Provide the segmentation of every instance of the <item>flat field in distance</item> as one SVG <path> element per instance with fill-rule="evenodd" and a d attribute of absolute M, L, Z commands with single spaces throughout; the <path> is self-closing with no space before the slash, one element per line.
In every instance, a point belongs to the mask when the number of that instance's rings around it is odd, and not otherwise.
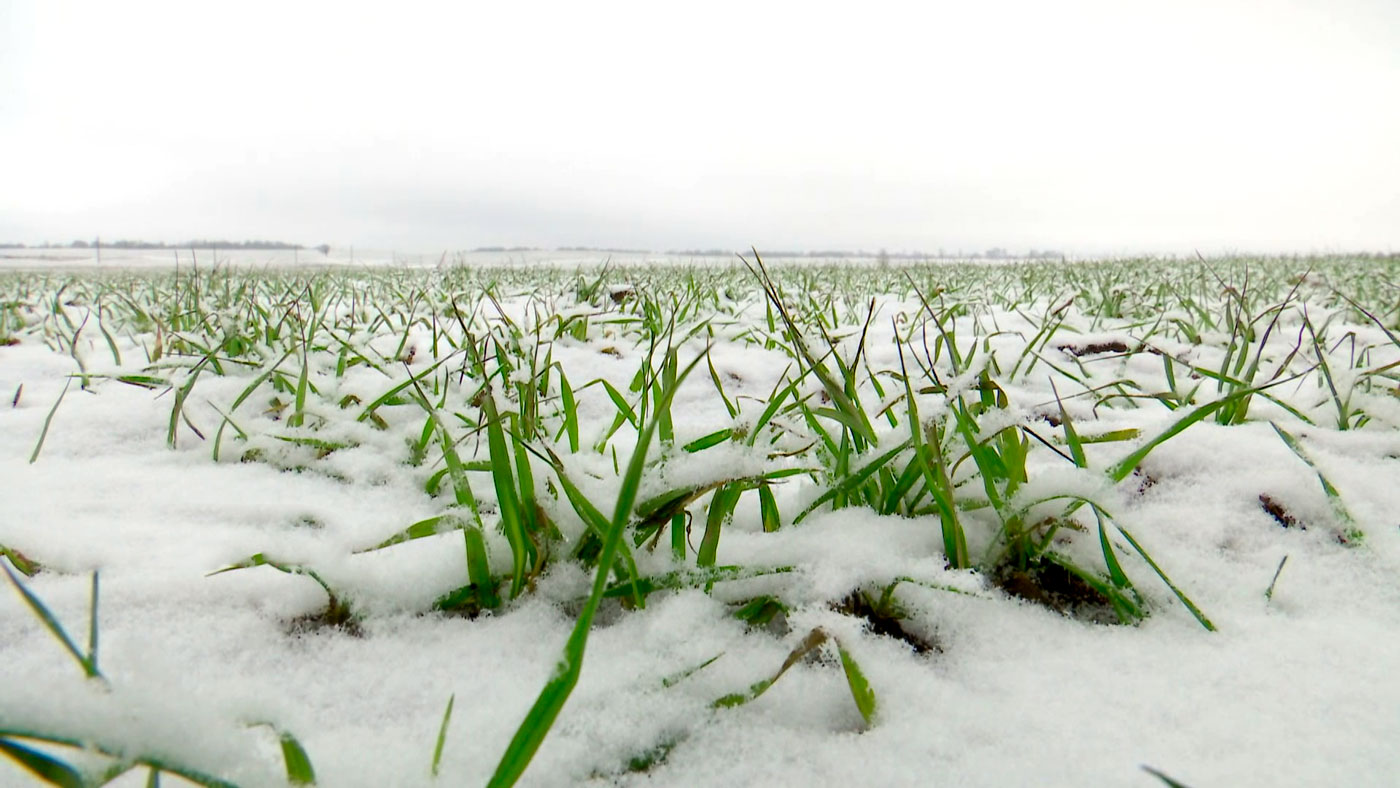
<path fill-rule="evenodd" d="M 0 585 L 0 784 L 145 784 L 264 785 L 786 785 L 1389 785 L 1400 764 L 1400 257 L 1043 263 L 700 261 L 375 260 L 389 265 L 286 266 L 282 257 L 233 265 L 184 253 L 180 264 L 0 259 L 0 433 Z"/>

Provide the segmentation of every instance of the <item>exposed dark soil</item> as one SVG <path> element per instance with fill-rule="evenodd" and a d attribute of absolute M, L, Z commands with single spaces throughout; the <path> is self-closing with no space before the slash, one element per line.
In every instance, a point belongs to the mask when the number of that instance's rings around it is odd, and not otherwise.
<path fill-rule="evenodd" d="M 907 644 L 918 654 L 943 653 L 943 649 L 936 638 L 926 638 L 906 628 L 902 619 L 889 610 L 881 610 L 876 608 L 864 592 L 854 591 L 840 602 L 832 605 L 833 609 L 844 614 L 864 619 L 867 627 L 872 633 L 902 641 Z"/>
<path fill-rule="evenodd" d="M 1086 581 L 1052 561 L 1042 561 L 1025 569 L 1005 565 L 994 572 L 990 578 L 993 584 L 1010 595 L 1044 606 L 1066 616 L 1091 623 L 1118 624 L 1120 620 L 1110 601 Z"/>
<path fill-rule="evenodd" d="M 347 606 L 336 604 L 327 607 L 325 610 L 296 617 L 287 622 L 286 630 L 289 635 L 296 636 L 313 634 L 326 630 L 334 630 L 356 638 L 364 637 L 365 633 L 359 622 Z"/>

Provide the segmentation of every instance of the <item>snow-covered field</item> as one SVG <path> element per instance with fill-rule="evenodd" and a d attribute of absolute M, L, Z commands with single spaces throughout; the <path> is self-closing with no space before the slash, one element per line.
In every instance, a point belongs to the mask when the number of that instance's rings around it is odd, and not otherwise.
<path fill-rule="evenodd" d="M 0 598 L 0 786 L 31 784 L 43 751 L 94 780 L 142 786 L 154 767 L 216 785 L 282 785 L 299 745 L 322 786 L 472 785 L 519 776 L 521 785 L 1164 785 L 1146 766 L 1190 786 L 1395 785 L 1400 750 L 1400 262 L 1396 258 L 911 266 L 790 264 L 755 272 L 737 264 L 515 265 L 329 267 L 138 265 L 77 272 L 8 260 L 0 282 L 0 561 L 68 633 L 73 653 L 14 588 Z M 96 654 L 88 646 L 94 576 L 100 577 Z"/>

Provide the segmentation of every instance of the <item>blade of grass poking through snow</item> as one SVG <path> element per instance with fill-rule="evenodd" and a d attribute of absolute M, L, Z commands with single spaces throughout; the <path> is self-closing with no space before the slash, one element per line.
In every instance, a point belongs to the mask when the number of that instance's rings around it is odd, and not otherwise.
<path fill-rule="evenodd" d="M 295 395 L 295 402 L 293 412 L 287 421 L 288 427 L 298 427 L 303 426 L 305 419 L 305 408 L 309 384 L 309 371 L 310 365 L 308 349 L 310 344 L 309 338 L 304 341 L 301 356 L 302 365 L 299 372 Z"/>
<path fill-rule="evenodd" d="M 1069 448 L 1075 465 L 1080 468 L 1088 468 L 1087 460 L 1080 437 L 1077 432 L 1052 379 L 1051 385 L 1060 414 L 1061 422 L 1065 436 L 1066 443 Z"/>
<path fill-rule="evenodd" d="M 42 428 L 34 449 L 29 459 L 30 464 L 36 462 L 42 449 L 54 415 L 71 385 L 72 380 L 71 376 L 65 384 L 64 388 L 48 413 L 43 423 Z M 18 393 L 15 398 L 18 399 Z"/>
<path fill-rule="evenodd" d="M 877 702 L 875 694 L 859 665 L 840 641 L 832 638 L 836 645 L 846 679 L 856 706 L 866 726 L 872 725 L 877 711 Z"/>
<path fill-rule="evenodd" d="M 1175 422 L 1162 432 L 1152 438 L 1141 447 L 1108 469 L 1107 474 L 1113 481 L 1120 482 L 1129 476 L 1142 460 L 1146 458 L 1155 448 L 1183 431 L 1193 424 L 1241 397 L 1251 395 L 1269 387 L 1286 381 L 1281 380 L 1259 387 L 1241 390 L 1221 399 L 1199 406 Z"/>
<path fill-rule="evenodd" d="M 706 526 L 700 545 L 697 550 L 697 566 L 713 566 L 715 563 L 720 534 L 724 523 L 731 518 L 740 496 L 742 488 L 737 484 L 723 484 L 716 489 L 707 512 Z"/>
<path fill-rule="evenodd" d="M 696 439 L 686 444 L 682 447 L 684 452 L 691 453 L 695 453 L 707 449 L 731 439 L 733 436 L 733 428 L 724 428 Z"/>
<path fill-rule="evenodd" d="M 571 505 L 582 520 L 589 528 L 592 536 L 599 540 L 596 545 L 606 540 L 611 525 L 607 518 L 576 486 L 565 471 L 562 460 L 549 447 L 543 447 Z M 620 577 L 629 580 L 633 594 L 633 602 L 639 607 L 644 607 L 644 598 L 636 587 L 638 571 L 630 550 L 624 541 L 618 545 L 620 556 L 615 570 Z M 586 539 L 582 538 L 578 542 L 581 547 Z M 536 449 L 528 448 L 539 456 Z M 576 555 L 579 548 L 575 548 Z"/>
<path fill-rule="evenodd" d="M 102 678 L 92 655 L 84 655 L 71 638 L 56 617 L 40 599 L 15 577 L 7 564 L 0 562 L 0 567 L 20 594 L 36 615 L 51 633 L 65 648 L 79 664 L 88 678 Z M 92 611 L 96 613 L 95 596 Z"/>
<path fill-rule="evenodd" d="M 739 412 L 737 408 L 726 394 L 719 376 L 711 358 L 708 362 L 709 371 L 712 382 L 724 405 L 731 419 L 737 418 Z"/>
<path fill-rule="evenodd" d="M 1216 627 L 1194 603 L 1171 581 L 1160 567 L 1134 537 L 1120 525 L 1116 525 L 1117 529 L 1149 566 L 1187 608 L 1202 626 L 1209 631 L 1217 631 Z"/>
<path fill-rule="evenodd" d="M 433 753 L 431 764 L 430 773 L 434 779 L 438 776 L 443 751 L 455 701 L 455 693 L 450 696 L 442 718 Z"/>
<path fill-rule="evenodd" d="M 354 551 L 354 554 L 367 553 L 405 542 L 452 531 L 466 526 L 465 522 L 455 514 L 450 513 L 431 517 L 414 523 L 375 545 L 370 547 Z"/>
<path fill-rule="evenodd" d="M 873 723 L 877 710 L 876 696 L 856 661 L 838 640 L 819 627 L 813 629 L 791 652 L 774 675 L 753 684 L 745 691 L 726 695 L 711 703 L 714 708 L 733 707 L 743 705 L 760 697 L 793 666 L 830 639 L 836 646 L 852 697 L 861 716 L 867 727 Z"/>
<path fill-rule="evenodd" d="M 247 727 L 266 727 L 271 729 L 278 737 L 288 783 L 295 785 L 316 785 L 316 779 L 314 769 L 304 748 L 293 734 L 270 722 L 253 722 Z"/>
<path fill-rule="evenodd" d="M 769 484 L 763 484 L 758 488 L 760 501 L 760 509 L 762 525 L 765 532 L 776 532 L 781 526 L 781 518 L 774 495 Z"/>
<path fill-rule="evenodd" d="M 763 694 L 794 665 L 800 661 L 808 654 L 822 645 L 829 637 L 825 630 L 818 627 L 812 630 L 794 647 L 778 670 L 770 677 L 754 683 L 746 691 L 728 694 L 715 700 L 711 705 L 716 708 L 736 707 L 755 700 Z"/>
<path fill-rule="evenodd" d="M 10 740 L 0 738 L 0 751 L 46 783 L 64 788 L 85 788 L 90 784 L 79 771 L 67 763 L 45 753 Z"/>
<path fill-rule="evenodd" d="M 0 557 L 6 558 L 19 572 L 27 577 L 32 577 L 42 569 L 40 564 L 19 551 L 0 544 Z"/>
<path fill-rule="evenodd" d="M 649 446 L 658 426 L 656 418 L 651 418 L 640 432 L 619 491 L 616 508 L 600 553 L 592 591 L 579 616 L 567 642 L 560 662 L 516 732 L 488 784 L 489 788 L 502 788 L 513 785 L 524 772 L 571 694 L 579 678 L 593 618 L 607 586 L 607 581 L 640 487 Z M 665 410 L 683 381 L 708 352 L 708 347 L 677 376 L 675 385 L 665 391 L 658 409 Z"/>
<path fill-rule="evenodd" d="M 1277 568 L 1265 593 L 1266 601 L 1271 601 L 1273 596 L 1278 579 L 1289 557 L 1288 555 L 1284 555 Z"/>
<path fill-rule="evenodd" d="M 965 533 L 959 520 L 956 506 L 952 499 L 953 486 L 944 461 L 936 423 L 931 423 L 929 427 L 931 441 L 925 443 L 923 433 L 924 428 L 919 415 L 912 385 L 905 362 L 902 342 L 897 342 L 911 434 L 911 442 L 915 450 L 915 461 L 934 500 L 940 516 L 940 525 L 946 557 L 952 569 L 964 569 L 971 565 Z"/>
<path fill-rule="evenodd" d="M 512 468 L 512 460 L 508 450 L 500 415 L 495 404 L 491 386 L 486 382 L 481 397 L 481 406 L 486 418 L 489 454 L 501 523 L 511 549 L 513 566 L 511 585 L 511 598 L 518 597 L 525 585 L 527 568 L 533 564 L 536 550 L 527 536 L 521 510 L 522 502 L 519 497 Z M 478 369 L 480 375 L 485 380 L 484 370 Z"/>
<path fill-rule="evenodd" d="M 328 603 L 325 618 L 332 623 L 353 622 L 357 615 L 349 604 L 340 597 L 318 573 L 305 566 L 280 562 L 269 559 L 264 553 L 258 553 L 245 560 L 209 573 L 206 577 L 259 566 L 267 566 L 287 574 L 307 576 L 319 585 L 327 595 Z"/>
<path fill-rule="evenodd" d="M 1186 785 L 1170 777 L 1156 769 L 1149 766 L 1143 765 L 1141 768 L 1148 773 L 1157 778 L 1169 788 L 1189 788 Z"/>
<path fill-rule="evenodd" d="M 478 600 L 483 607 L 494 608 L 500 606 L 500 601 L 496 594 L 496 583 L 490 572 L 489 557 L 483 533 L 478 526 L 465 526 L 464 531 L 464 543 L 469 583 L 476 588 Z"/>
<path fill-rule="evenodd" d="M 454 496 L 458 505 L 467 507 L 479 526 L 481 521 L 477 502 L 468 482 L 466 471 L 449 433 L 436 408 L 432 406 L 417 379 L 410 377 L 409 381 L 412 385 L 416 401 L 436 426 L 445 464 L 453 484 Z"/>
<path fill-rule="evenodd" d="M 94 571 L 91 578 L 89 636 L 87 662 L 91 667 L 92 675 L 98 675 L 98 648 L 99 626 L 98 621 L 99 573 Z"/>
<path fill-rule="evenodd" d="M 661 688 L 668 688 L 677 684 L 706 668 L 724 656 L 725 652 L 721 652 L 694 666 L 689 667 L 668 676 L 662 679 L 661 684 Z"/>
<path fill-rule="evenodd" d="M 1314 471 L 1328 499 L 1330 505 L 1341 524 L 1350 531 L 1356 531 L 1355 522 L 1342 501 L 1340 493 L 1332 484 L 1307 454 L 1296 437 L 1271 422 L 1271 426 L 1292 452 Z"/>
<path fill-rule="evenodd" d="M 167 443 L 170 448 L 176 448 L 178 423 L 183 415 L 185 402 L 206 365 L 215 359 L 215 350 L 210 350 L 203 358 L 190 369 L 187 380 L 177 389 L 172 407 L 167 434 Z M 189 424 L 187 418 L 185 423 Z"/>
<path fill-rule="evenodd" d="M 303 747 L 290 732 L 278 730 L 279 740 L 284 760 L 288 782 L 294 785 L 316 785 L 315 773 L 308 755 Z"/>
<path fill-rule="evenodd" d="M 844 493 L 849 493 L 855 490 L 898 455 L 911 447 L 912 438 L 876 457 L 856 471 L 842 478 L 831 488 L 813 502 L 794 518 L 793 523 L 797 524 L 818 507 Z"/>
<path fill-rule="evenodd" d="M 579 449 L 579 436 L 578 411 L 573 390 L 560 364 L 559 371 L 561 406 L 563 419 L 563 424 L 561 428 L 567 435 L 570 452 L 576 454 Z"/>
<path fill-rule="evenodd" d="M 815 374 L 835 408 L 820 410 L 821 414 L 835 419 L 869 445 L 876 445 L 878 441 L 864 411 L 848 394 L 844 386 L 837 382 L 828 369 L 807 347 L 800 330 L 784 305 L 777 285 L 771 278 L 758 253 L 754 250 L 756 268 L 740 254 L 740 260 L 759 281 L 768 299 L 777 311 L 789 333 L 800 360 L 805 360 L 811 372 Z M 833 355 L 836 348 L 832 345 Z"/>
<path fill-rule="evenodd" d="M 219 454 L 224 427 L 231 423 L 230 414 L 236 412 L 239 406 L 276 372 L 277 368 L 291 355 L 292 351 L 288 350 L 276 362 L 269 366 L 249 383 L 231 405 L 228 410 L 228 414 L 221 413 L 224 417 L 215 435 L 213 450 L 213 457 L 216 462 L 219 458 Z M 237 425 L 233 425 L 237 431 Z"/>
<path fill-rule="evenodd" d="M 84 786 L 103 785 L 126 771 L 125 765 L 137 765 L 146 766 L 156 771 L 174 774 L 194 784 L 211 788 L 237 788 L 233 783 L 164 758 L 147 754 L 131 755 L 129 744 L 96 741 L 89 737 L 69 736 L 41 730 L 5 726 L 0 728 L 0 741 L 11 741 L 16 738 L 27 739 L 59 746 L 71 747 L 117 760 L 118 764 L 95 781 L 87 780 L 79 784 Z"/>

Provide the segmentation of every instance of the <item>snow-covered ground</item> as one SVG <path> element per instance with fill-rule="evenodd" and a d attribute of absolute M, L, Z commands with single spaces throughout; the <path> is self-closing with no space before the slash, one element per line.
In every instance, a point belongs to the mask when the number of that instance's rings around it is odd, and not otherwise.
<path fill-rule="evenodd" d="M 1083 398 L 1065 402 L 1082 434 L 1139 429 L 1133 440 L 1087 444 L 1087 471 L 1032 440 L 1026 498 L 1070 490 L 1110 512 L 1218 629 L 1208 632 L 1134 551 L 1117 553 L 1151 614 L 1136 626 L 1093 624 L 1008 595 L 977 569 L 948 569 L 938 515 L 878 515 L 868 507 L 820 508 L 794 526 L 792 518 L 828 488 L 823 474 L 786 476 L 772 486 L 784 525 L 765 533 L 756 494 L 746 493 L 718 544 L 717 564 L 789 571 L 653 593 L 642 610 L 605 600 L 589 641 L 580 681 L 520 782 L 527 785 L 1162 785 L 1143 765 L 1191 786 L 1396 785 L 1400 755 L 1400 399 L 1382 386 L 1354 398 L 1371 418 L 1359 429 L 1338 430 L 1317 372 L 1272 392 L 1315 425 L 1260 397 L 1241 425 L 1203 419 L 1158 446 L 1122 484 L 1101 472 L 1186 413 L 1149 402 L 1096 408 Z M 444 785 L 484 784 L 558 661 L 593 576 L 571 560 L 556 560 L 528 593 L 476 618 L 426 611 L 467 576 L 461 536 L 453 532 L 356 555 L 448 505 L 423 491 L 427 476 L 444 467 L 440 452 L 418 466 L 403 461 L 424 420 L 388 414 L 384 431 L 339 414 L 335 401 L 369 402 L 393 383 L 364 365 L 332 378 L 333 351 L 318 366 L 320 437 L 349 445 L 318 458 L 271 436 L 284 428 L 266 390 L 232 408 L 260 367 L 200 377 L 169 447 L 174 390 L 133 386 L 100 375 L 149 371 L 151 333 L 114 332 L 122 366 L 90 325 L 73 349 L 53 347 L 36 326 L 0 352 L 0 542 L 46 568 L 25 582 L 85 646 L 92 571 L 100 570 L 100 668 L 106 681 L 90 680 L 13 589 L 0 595 L 0 731 L 47 731 L 185 765 L 244 786 L 282 784 L 285 773 L 273 726 L 296 735 L 323 786 L 426 785 L 443 709 L 455 697 L 437 779 Z M 702 362 L 675 397 L 675 446 L 757 417 L 791 362 L 782 352 L 737 337 L 766 318 L 761 294 L 738 295 L 710 351 L 716 375 L 742 412 L 731 418 Z M 1162 361 L 1150 353 L 1084 355 L 1047 345 L 1034 372 L 1006 375 L 1034 332 L 1023 314 L 989 309 L 1009 423 L 1028 426 L 1068 452 L 1047 416 L 1074 387 L 1052 368 L 1162 388 Z M 571 455 L 545 435 L 592 497 L 611 502 L 635 434 L 625 427 L 603 453 L 592 451 L 618 413 L 600 384 L 576 393 L 582 449 Z M 769 457 L 727 443 L 695 454 L 657 448 L 640 497 L 695 483 L 814 464 L 808 455 Z M 602 377 L 624 392 L 648 349 L 599 321 L 582 340 L 562 335 L 550 349 L 576 387 Z M 879 704 L 867 726 L 831 644 L 795 664 L 759 698 L 732 708 L 713 703 L 771 676 L 815 627 L 832 635 L 858 664 Z M 262 566 L 207 576 L 256 553 L 313 569 L 354 604 L 359 628 L 293 628 L 292 621 L 325 608 L 327 596 L 313 580 Z M 883 634 L 841 602 L 860 589 L 877 594 L 900 577 L 894 596 L 908 639 Z M 891 316 L 918 308 L 891 296 L 871 323 L 863 362 L 875 371 L 900 368 Z M 1331 340 L 1353 331 L 1376 369 L 1400 357 L 1377 326 L 1338 313 Z M 1126 318 L 1094 321 L 1074 308 L 1061 333 L 1076 340 L 1142 336 L 1142 324 Z M 581 521 L 534 458 L 541 505 L 570 541 L 582 533 Z M 1226 340 L 1206 331 L 1198 347 L 1161 337 L 1159 344 L 1203 367 L 1216 366 Z M 782 600 L 787 614 L 752 629 L 734 615 L 736 604 L 767 595 Z M 1098 533 L 1091 528 L 1062 542 L 1066 554 L 1102 573 Z M 969 546 L 978 560 L 992 540 L 990 509 L 968 506 Z M 659 576 L 675 566 L 664 547 L 633 552 L 643 576 Z M 432 364 L 426 325 L 409 327 L 413 372 Z M 902 403 L 894 425 L 871 414 L 882 448 L 909 436 Z M 489 523 L 497 500 L 490 473 L 469 474 Z M 0 785 L 28 785 L 33 778 L 14 760 L 0 759 Z M 219 461 L 210 450 L 223 413 L 250 434 L 245 442 L 226 429 Z M 1291 322 L 1264 356 L 1281 360 L 1301 334 Z M 493 568 L 510 573 L 509 546 L 489 532 Z M 701 540 L 708 496 L 695 501 L 692 546 Z M 1270 420 L 1298 438 L 1315 469 L 1280 438 Z M 485 440 L 461 437 L 465 456 L 486 457 Z M 706 347 L 699 337 L 681 345 L 682 365 Z M 924 392 L 919 407 L 935 415 L 940 393 Z M 147 772 L 135 769 L 114 784 L 143 785 Z M 1344 515 L 1319 481 L 1319 471 L 1336 489 Z M 1045 516 L 1065 509 L 1063 502 L 1032 508 Z M 93 377 L 82 390 L 75 356 Z M 524 296 L 502 308 L 526 316 Z"/>

